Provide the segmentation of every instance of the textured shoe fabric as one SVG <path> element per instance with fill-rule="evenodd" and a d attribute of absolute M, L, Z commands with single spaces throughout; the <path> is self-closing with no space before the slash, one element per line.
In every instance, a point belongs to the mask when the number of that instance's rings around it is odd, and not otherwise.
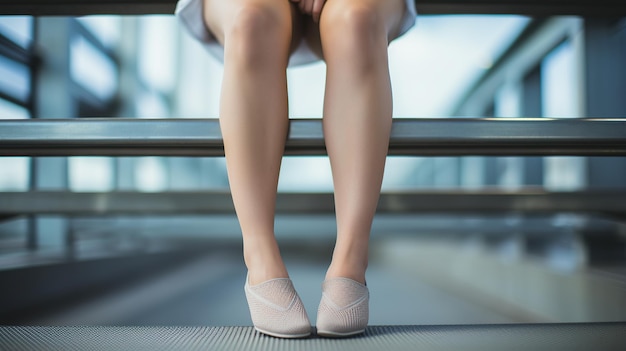
<path fill-rule="evenodd" d="M 302 302 L 289 278 L 280 278 L 269 280 L 260 284 L 252 286 L 248 283 L 247 276 L 244 288 L 249 308 L 252 321 L 256 330 L 262 333 L 276 337 L 283 338 L 301 338 L 309 336 L 311 332 L 311 325 Z"/>
<path fill-rule="evenodd" d="M 369 320 L 369 292 L 367 286 L 351 279 L 347 278 L 331 278 L 324 281 L 322 288 L 322 298 L 318 309 L 317 322 L 317 334 L 321 336 L 334 337 L 344 337 L 359 334 L 364 332 Z"/>

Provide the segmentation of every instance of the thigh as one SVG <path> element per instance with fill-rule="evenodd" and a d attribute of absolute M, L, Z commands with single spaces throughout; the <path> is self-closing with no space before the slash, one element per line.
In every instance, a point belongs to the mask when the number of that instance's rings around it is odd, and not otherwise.
<path fill-rule="evenodd" d="M 325 12 L 328 14 L 335 11 L 339 11 L 350 6 L 368 6 L 376 13 L 380 14 L 383 19 L 389 40 L 390 41 L 394 39 L 400 31 L 404 14 L 407 10 L 406 5 L 406 0 L 327 0 L 322 10 L 321 16 L 323 17 Z M 319 23 L 315 23 L 309 15 L 304 19 L 304 36 L 309 46 L 318 57 L 323 58 L 320 29 Z M 340 33 L 331 33 L 334 35 L 340 35 Z"/>
<path fill-rule="evenodd" d="M 224 34 L 233 23 L 236 15 L 239 11 L 247 6 L 265 6 L 281 16 L 289 16 L 292 23 L 292 30 L 291 51 L 293 52 L 303 37 L 304 29 L 304 18 L 294 4 L 288 0 L 204 0 L 203 18 L 207 27 L 219 42 L 224 46 Z"/>

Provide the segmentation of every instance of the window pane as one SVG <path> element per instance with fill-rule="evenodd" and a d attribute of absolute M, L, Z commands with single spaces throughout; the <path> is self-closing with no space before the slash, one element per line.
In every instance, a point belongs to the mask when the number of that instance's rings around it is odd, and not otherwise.
<path fill-rule="evenodd" d="M 25 108 L 2 99 L 0 99 L 0 119 L 25 119 L 30 118 L 30 112 Z"/>
<path fill-rule="evenodd" d="M 117 68 L 110 58 L 105 55 L 83 37 L 77 36 L 72 41 L 70 49 L 70 64 L 71 76 L 74 81 L 99 98 L 103 100 L 108 100 L 112 98 L 116 91 L 118 82 L 117 79 Z"/>
<path fill-rule="evenodd" d="M 96 16 L 92 16 L 82 17 L 78 19 L 80 23 L 84 25 L 103 45 L 109 48 L 113 47 L 118 43 L 121 36 L 121 19 L 119 16 L 103 15 Z"/>
<path fill-rule="evenodd" d="M 0 34 L 3 35 L 24 48 L 28 47 L 32 41 L 33 37 L 33 18 L 30 16 L 0 16 Z"/>
<path fill-rule="evenodd" d="M 137 190 L 145 192 L 157 192 L 166 190 L 168 185 L 168 173 L 164 158 L 156 157 L 142 157 L 137 159 L 134 176 Z"/>
<path fill-rule="evenodd" d="M 0 160 L 0 191 L 24 191 L 28 190 L 29 184 L 29 175 L 30 165 L 29 158 L 25 157 L 2 157 Z"/>
<path fill-rule="evenodd" d="M 28 157 L 0 157 L 0 191 L 25 191 L 29 189 L 30 175 L 30 162 Z M 4 100 L 0 98 L 0 119 L 26 119 L 30 117 L 27 109 Z"/>
<path fill-rule="evenodd" d="M 113 159 L 106 157 L 71 157 L 69 160 L 69 186 L 72 191 L 109 191 L 113 190 L 114 184 L 114 178 Z"/>
<path fill-rule="evenodd" d="M 578 74 L 576 63 L 576 52 L 572 41 L 568 40 L 559 46 L 546 56 L 542 64 L 542 95 L 543 115 L 546 117 L 563 118 L 580 116 L 577 94 L 579 85 Z M 544 184 L 547 189 L 557 191 L 569 191 L 583 188 L 586 183 L 586 159 L 581 157 L 549 157 L 544 159 L 545 175 Z"/>
<path fill-rule="evenodd" d="M 159 94 L 142 91 L 138 96 L 136 100 L 136 113 L 137 117 L 142 118 L 165 118 L 169 117 L 169 110 L 167 102 L 162 98 Z"/>
<path fill-rule="evenodd" d="M 568 40 L 559 46 L 546 56 L 542 63 L 542 95 L 543 115 L 546 117 L 580 117 L 577 94 L 579 85 L 578 74 L 575 51 L 572 42 Z"/>
<path fill-rule="evenodd" d="M 145 16 L 140 19 L 139 62 L 139 73 L 142 80 L 151 88 L 157 89 L 162 92 L 167 92 L 173 90 L 176 82 L 175 68 L 176 60 L 176 19 L 172 16 Z"/>
<path fill-rule="evenodd" d="M 0 56 L 0 92 L 25 102 L 29 99 L 30 89 L 30 75 L 29 68 L 26 66 L 2 56 Z"/>
<path fill-rule="evenodd" d="M 416 26 L 402 37 L 390 44 L 389 51 L 389 60 L 393 89 L 394 117 L 448 117 L 456 102 L 472 82 L 491 67 L 493 63 L 528 24 L 530 18 L 518 16 L 458 16 L 423 16 L 418 18 Z"/>

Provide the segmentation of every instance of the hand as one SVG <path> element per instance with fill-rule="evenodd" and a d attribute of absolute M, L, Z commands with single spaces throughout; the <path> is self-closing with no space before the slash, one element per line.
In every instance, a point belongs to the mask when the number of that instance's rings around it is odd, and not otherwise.
<path fill-rule="evenodd" d="M 292 2 L 299 4 L 300 11 L 304 14 L 311 15 L 316 23 L 319 22 L 320 17 L 322 9 L 326 1 L 327 0 L 289 0 Z"/>

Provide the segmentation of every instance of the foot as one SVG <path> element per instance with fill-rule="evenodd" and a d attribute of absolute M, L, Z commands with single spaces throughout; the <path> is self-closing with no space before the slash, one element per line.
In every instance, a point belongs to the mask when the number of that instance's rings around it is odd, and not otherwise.
<path fill-rule="evenodd" d="M 299 338 L 308 337 L 311 332 L 311 325 L 301 300 L 294 288 L 290 279 L 286 278 L 277 278 L 255 285 L 250 285 L 247 279 L 244 288 L 249 307 L 251 318 L 256 330 L 264 334 L 281 338 Z"/>
<path fill-rule="evenodd" d="M 321 336 L 330 337 L 347 337 L 363 333 L 367 327 L 369 316 L 369 292 L 367 286 L 357 281 L 347 278 L 331 278 L 325 280 L 322 286 L 322 298 L 318 309 L 317 322 L 317 334 Z"/>

